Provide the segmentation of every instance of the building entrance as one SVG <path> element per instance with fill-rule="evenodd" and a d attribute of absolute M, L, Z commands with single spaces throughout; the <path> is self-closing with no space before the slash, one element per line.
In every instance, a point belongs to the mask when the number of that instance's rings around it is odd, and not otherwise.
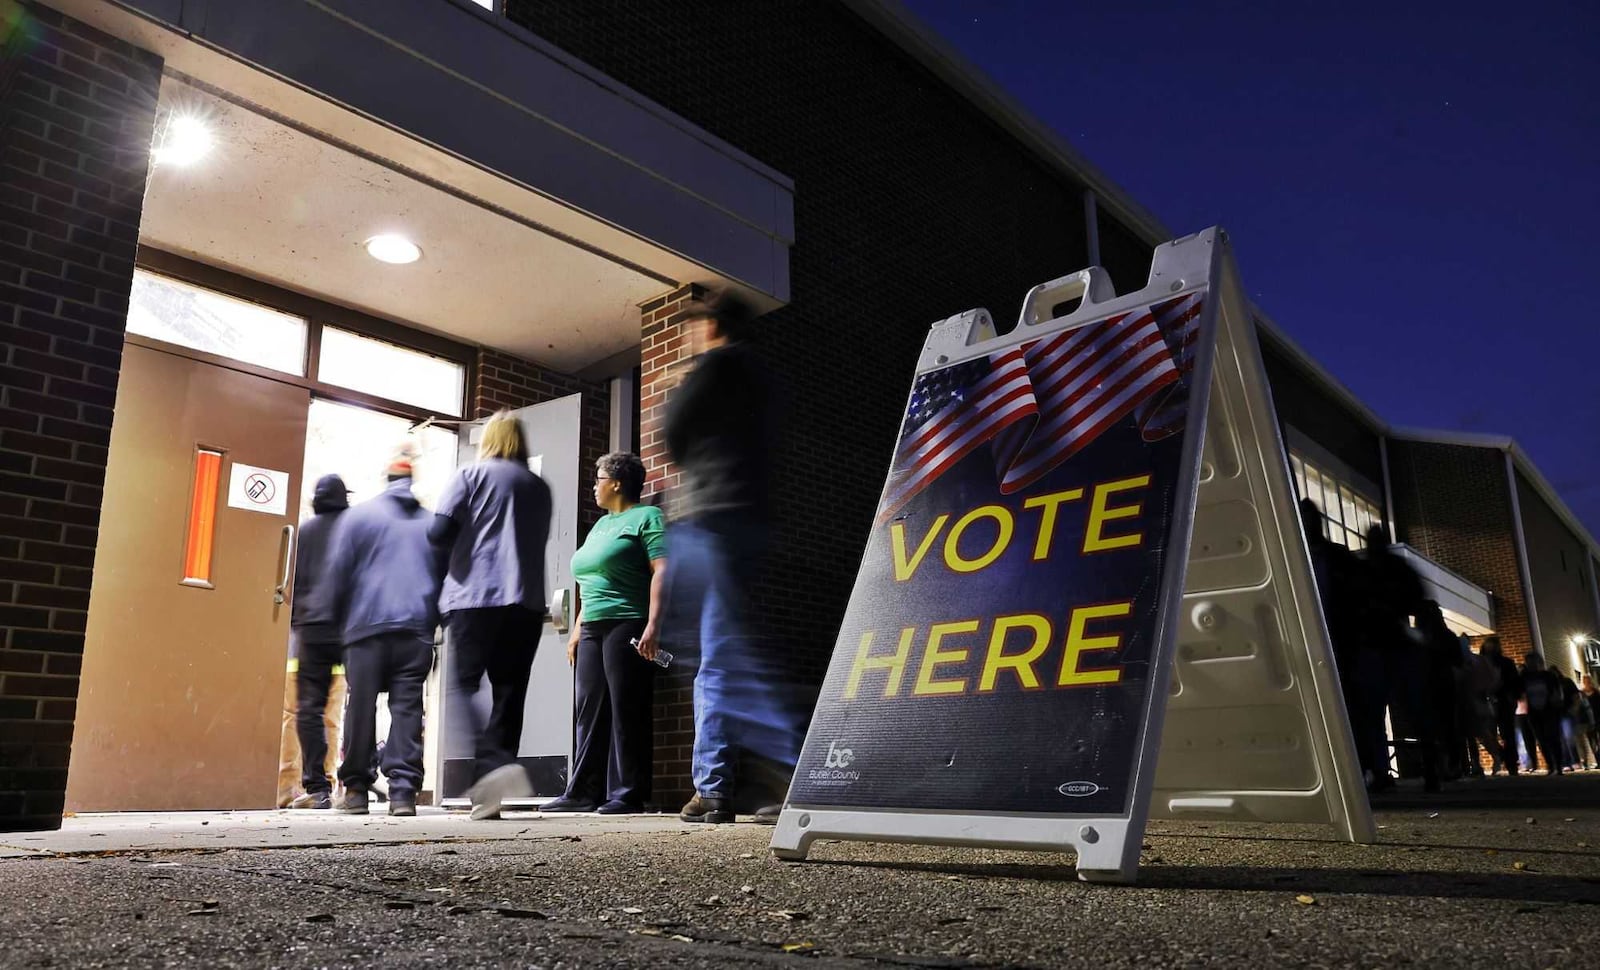
<path fill-rule="evenodd" d="M 273 804 L 285 654 L 290 614 L 286 597 L 300 497 L 309 390 L 132 344 L 125 349 L 107 470 L 67 796 L 68 810 L 162 810 L 267 807 Z"/>

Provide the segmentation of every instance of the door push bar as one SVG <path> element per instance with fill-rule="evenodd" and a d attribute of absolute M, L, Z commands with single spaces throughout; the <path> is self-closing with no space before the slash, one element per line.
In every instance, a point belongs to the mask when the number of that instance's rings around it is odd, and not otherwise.
<path fill-rule="evenodd" d="M 568 633 L 571 627 L 571 591 L 563 586 L 555 591 L 550 608 L 550 619 L 555 632 L 559 634 Z"/>

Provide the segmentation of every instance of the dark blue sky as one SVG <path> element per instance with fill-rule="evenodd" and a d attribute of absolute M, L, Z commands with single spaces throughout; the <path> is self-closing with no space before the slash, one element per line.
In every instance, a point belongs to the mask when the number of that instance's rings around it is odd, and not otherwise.
<path fill-rule="evenodd" d="M 1076 2 L 1072 0 L 905 0 L 907 6 L 1180 235 L 1216 223 L 1232 232 L 1245 285 L 1267 314 L 1385 419 L 1395 424 L 1509 434 L 1517 439 L 1595 536 L 1600 533 L 1600 333 L 1596 237 L 1600 232 L 1600 3 L 1372 3 Z"/>

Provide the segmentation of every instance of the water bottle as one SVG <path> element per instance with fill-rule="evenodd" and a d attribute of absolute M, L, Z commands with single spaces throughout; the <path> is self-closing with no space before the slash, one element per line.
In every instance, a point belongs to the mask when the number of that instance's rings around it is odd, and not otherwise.
<path fill-rule="evenodd" d="M 673 659 L 674 655 L 667 651 L 658 647 L 656 654 L 652 662 L 665 670 L 669 665 Z M 635 637 L 630 639 L 630 646 L 637 650 L 639 643 L 639 639 Z"/>

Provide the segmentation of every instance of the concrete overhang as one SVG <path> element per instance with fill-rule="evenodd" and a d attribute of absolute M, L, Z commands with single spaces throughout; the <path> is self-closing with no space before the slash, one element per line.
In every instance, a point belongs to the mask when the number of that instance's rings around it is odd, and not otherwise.
<path fill-rule="evenodd" d="M 46 0 L 65 14 L 163 56 L 168 74 L 577 245 L 660 281 L 663 290 L 678 284 L 733 285 L 764 308 L 789 300 L 788 249 L 793 240 L 793 182 L 500 17 L 461 0 Z"/>

